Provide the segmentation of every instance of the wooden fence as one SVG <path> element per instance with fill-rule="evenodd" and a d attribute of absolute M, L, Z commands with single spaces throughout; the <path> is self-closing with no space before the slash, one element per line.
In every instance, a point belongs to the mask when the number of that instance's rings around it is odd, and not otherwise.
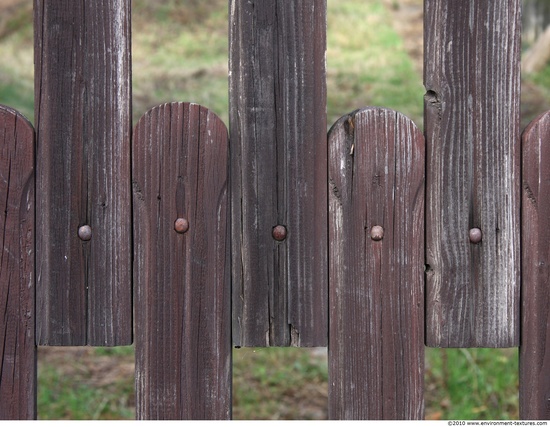
<path fill-rule="evenodd" d="M 0 221 L 3 238 L 0 273 L 0 418 L 31 419 L 36 417 L 36 350 L 39 345 L 115 346 L 136 343 L 137 418 L 143 419 L 228 419 L 231 415 L 231 346 L 328 346 L 329 350 L 329 416 L 334 419 L 423 419 L 424 347 L 520 347 L 520 409 L 522 419 L 550 418 L 550 407 L 550 112 L 539 116 L 520 137 L 520 1 L 425 0 L 425 135 L 403 114 L 372 106 L 342 116 L 326 135 L 326 0 L 279 1 L 229 0 L 230 135 L 218 117 L 202 106 L 186 103 L 164 104 L 146 112 L 131 133 L 130 0 L 79 2 L 35 0 L 35 130 L 17 111 L 0 106 Z"/>

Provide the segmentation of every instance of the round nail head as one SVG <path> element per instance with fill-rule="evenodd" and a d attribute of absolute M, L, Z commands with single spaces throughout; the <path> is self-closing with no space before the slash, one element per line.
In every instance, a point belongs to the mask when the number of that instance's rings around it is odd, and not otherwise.
<path fill-rule="evenodd" d="M 92 230 L 90 226 L 88 225 L 84 225 L 79 228 L 78 233 L 79 238 L 84 241 L 88 241 L 91 240 L 92 234 Z"/>
<path fill-rule="evenodd" d="M 472 228 L 469 232 L 469 236 L 471 243 L 472 243 L 476 244 L 481 242 L 482 240 L 482 231 L 478 228 Z"/>
<path fill-rule="evenodd" d="M 375 241 L 380 241 L 383 239 L 384 235 L 384 230 L 382 226 L 376 225 L 377 226 L 373 226 L 371 230 L 371 239 Z"/>
<path fill-rule="evenodd" d="M 281 225 L 278 225 L 273 228 L 272 235 L 274 239 L 278 241 L 282 241 L 286 239 L 287 231 L 285 226 Z"/>
<path fill-rule="evenodd" d="M 174 227 L 176 232 L 182 234 L 188 231 L 189 227 L 189 223 L 187 219 L 183 218 L 178 218 L 175 222 L 175 223 Z"/>

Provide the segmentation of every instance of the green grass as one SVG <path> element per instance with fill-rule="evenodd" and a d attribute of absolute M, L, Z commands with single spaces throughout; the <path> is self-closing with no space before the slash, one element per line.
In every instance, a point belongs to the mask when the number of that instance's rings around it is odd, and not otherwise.
<path fill-rule="evenodd" d="M 147 2 L 141 1 L 136 2 L 133 9 L 139 31 L 134 30 L 132 39 L 133 49 L 133 64 L 134 122 L 151 107 L 164 102 L 179 101 L 195 102 L 211 109 L 227 124 L 228 120 L 228 60 L 227 23 L 228 17 L 227 2 L 217 0 L 209 3 L 210 13 L 200 12 L 195 18 L 178 14 L 173 1 L 167 1 L 152 14 L 161 20 L 156 21 L 142 18 L 151 7 Z M 181 22 L 188 22 L 184 27 Z"/>
<path fill-rule="evenodd" d="M 233 385 L 234 389 L 233 404 L 233 419 L 325 419 L 327 415 L 328 370 L 326 360 L 322 355 L 312 355 L 308 349 L 288 348 L 243 348 L 233 350 Z"/>
<path fill-rule="evenodd" d="M 38 392 L 37 405 L 39 419 L 46 420 L 63 419 L 67 420 L 128 419 L 134 418 L 134 402 L 133 347 L 122 347 L 114 349 L 96 349 L 84 347 L 67 349 L 57 348 L 40 348 L 38 362 Z"/>
<path fill-rule="evenodd" d="M 436 419 L 484 419 L 495 420 L 518 419 L 519 415 L 518 402 L 518 349 L 426 349 L 426 389 L 425 393 L 427 418 Z"/>
<path fill-rule="evenodd" d="M 414 69 L 413 63 L 405 51 L 402 41 L 392 26 L 391 15 L 381 2 L 376 0 L 365 1 L 357 0 L 328 0 L 327 67 L 328 113 L 329 123 L 333 123 L 341 116 L 357 108 L 368 106 L 382 106 L 395 109 L 407 115 L 421 127 L 422 123 L 424 89 L 421 77 Z"/>
<path fill-rule="evenodd" d="M 32 25 L 25 20 L 19 31 L 12 32 L 0 40 L 0 58 L 4 58 L 0 63 L 0 104 L 7 105 L 18 110 L 32 122 L 34 122 L 34 82 L 33 77 L 34 73 L 32 39 Z"/>

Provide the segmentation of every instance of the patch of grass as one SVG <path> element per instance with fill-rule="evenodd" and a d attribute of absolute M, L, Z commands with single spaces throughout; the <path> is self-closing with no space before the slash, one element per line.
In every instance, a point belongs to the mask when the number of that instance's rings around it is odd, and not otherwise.
<path fill-rule="evenodd" d="M 134 15 L 137 20 L 138 29 L 133 31 L 133 71 L 134 123 L 150 108 L 161 103 L 175 101 L 194 102 L 210 108 L 228 125 L 228 44 L 227 40 L 228 24 L 227 2 L 217 1 L 207 3 L 209 12 L 206 16 L 199 9 L 194 10 L 198 17 L 187 25 L 183 26 L 177 16 L 179 10 L 187 8 L 176 7 L 175 1 L 164 1 L 162 7 L 167 8 L 159 20 L 143 20 L 143 10 L 152 7 L 143 2 L 138 2 L 134 8 Z"/>
<path fill-rule="evenodd" d="M 132 347 L 123 347 L 107 356 L 92 348 L 65 348 L 43 347 L 39 349 L 38 370 L 38 396 L 37 403 L 39 419 L 82 420 L 107 419 L 134 419 L 134 376 L 133 351 Z"/>
<path fill-rule="evenodd" d="M 123 357 L 132 356 L 133 358 L 134 352 L 134 346 L 119 346 L 117 347 L 98 347 L 94 348 L 94 353 L 100 356 L 106 356 Z"/>
<path fill-rule="evenodd" d="M 233 419 L 326 419 L 328 404 L 328 373 L 326 357 L 322 354 L 312 354 L 311 349 L 285 348 L 243 348 L 233 350 Z"/>
<path fill-rule="evenodd" d="M 122 393 L 115 394 L 102 389 L 92 388 L 84 383 L 77 383 L 56 370 L 52 365 L 40 370 L 40 391 L 38 395 L 38 409 L 39 419 L 64 420 L 132 419 L 134 414 L 132 410 L 126 406 L 127 397 L 131 393 L 127 390 L 118 390 Z"/>
<path fill-rule="evenodd" d="M 428 419 L 488 419 L 495 420 L 518 419 L 519 415 L 518 388 L 518 349 L 426 349 L 426 415 Z"/>
<path fill-rule="evenodd" d="M 327 68 L 328 112 L 329 125 L 341 116 L 357 108 L 368 106 L 382 106 L 398 110 L 412 119 L 421 127 L 423 112 L 423 95 L 425 91 L 422 85 L 422 79 L 414 69 L 414 65 L 405 50 L 402 41 L 392 26 L 391 14 L 379 0 L 364 1 L 360 0 L 328 0 Z"/>
<path fill-rule="evenodd" d="M 539 72 L 526 76 L 527 79 L 537 85 L 540 90 L 545 98 L 550 102 L 550 63 L 546 67 Z"/>
<path fill-rule="evenodd" d="M 32 25 L 22 25 L 18 30 L 0 39 L 0 57 L 6 59 L 0 62 L 0 104 L 9 106 L 17 110 L 25 116 L 29 121 L 34 122 L 34 75 L 32 29 Z"/>

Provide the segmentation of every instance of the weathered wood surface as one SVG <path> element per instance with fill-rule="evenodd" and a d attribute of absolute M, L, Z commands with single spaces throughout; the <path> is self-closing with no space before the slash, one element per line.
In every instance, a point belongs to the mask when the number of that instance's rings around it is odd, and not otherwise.
<path fill-rule="evenodd" d="M 133 187 L 135 258 L 134 272 L 136 296 L 136 374 L 137 416 L 141 419 L 229 419 L 231 411 L 231 306 L 228 223 L 228 139 L 226 127 L 213 113 L 195 104 L 173 103 L 159 106 L 146 113 L 135 127 L 133 158 Z"/>
<path fill-rule="evenodd" d="M 523 134 L 522 203 L 522 328 L 520 354 L 520 419 L 550 419 L 550 244 L 550 111 L 533 121 Z"/>
<path fill-rule="evenodd" d="M 233 339 L 236 346 L 325 346 L 327 342 L 327 216 L 326 99 L 325 64 L 326 38 L 326 0 L 280 1 L 230 0 L 230 102 L 232 213 L 233 295 Z"/>
<path fill-rule="evenodd" d="M 519 345 L 520 224 L 519 212 L 520 20 L 520 0 L 500 2 L 484 0 L 425 0 L 425 84 L 427 92 L 425 99 L 425 118 L 427 153 L 426 221 L 427 269 L 427 345 L 437 347 L 509 347 Z M 470 243 L 469 233 L 473 228 L 481 229 L 482 239 L 480 243 Z"/>
<path fill-rule="evenodd" d="M 423 392 L 424 362 L 424 170 L 425 162 L 424 139 L 421 133 L 409 119 L 394 111 L 368 107 L 341 118 L 329 132 L 329 266 L 330 276 L 329 417 L 333 419 L 422 419 L 424 408 Z"/>
<path fill-rule="evenodd" d="M 131 273 L 131 200 L 130 167 L 131 101 L 130 88 L 130 0 L 84 2 L 35 0 L 35 92 L 37 144 L 37 230 L 37 338 L 40 345 L 117 345 L 130 344 L 132 340 Z M 91 226 L 91 240 L 82 240 L 78 235 L 81 226 Z"/>
<path fill-rule="evenodd" d="M 2 230 L 2 249 L 0 260 L 0 419 L 36 419 L 36 362 L 34 296 L 35 287 L 34 262 L 35 187 L 34 182 L 34 131 L 31 124 L 16 112 L 4 106 L 0 106 L 0 204 L 2 211 L 0 218 L 0 230 Z"/>

